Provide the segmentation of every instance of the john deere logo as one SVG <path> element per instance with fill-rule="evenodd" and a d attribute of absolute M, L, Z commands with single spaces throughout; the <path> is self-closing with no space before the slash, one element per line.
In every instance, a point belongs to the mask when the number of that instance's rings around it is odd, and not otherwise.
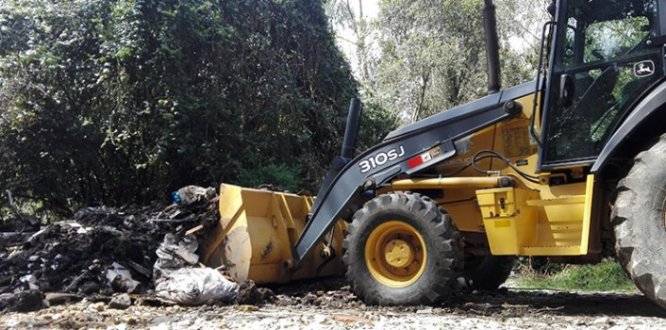
<path fill-rule="evenodd" d="M 650 76 L 654 74 L 655 70 L 655 65 L 653 61 L 651 60 L 645 60 L 647 61 L 642 61 L 635 64 L 634 65 L 634 73 L 636 77 L 640 78 Z"/>

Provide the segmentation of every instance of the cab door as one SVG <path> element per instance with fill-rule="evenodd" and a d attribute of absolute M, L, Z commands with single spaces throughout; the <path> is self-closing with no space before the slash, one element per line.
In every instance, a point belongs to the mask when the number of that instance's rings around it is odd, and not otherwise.
<path fill-rule="evenodd" d="M 543 171 L 578 165 L 592 164 L 616 127 L 628 113 L 637 100 L 664 76 L 663 48 L 653 42 L 661 33 L 660 29 L 658 0 L 560 0 L 558 4 L 557 23 L 553 39 L 544 104 L 543 129 L 539 169 Z"/>

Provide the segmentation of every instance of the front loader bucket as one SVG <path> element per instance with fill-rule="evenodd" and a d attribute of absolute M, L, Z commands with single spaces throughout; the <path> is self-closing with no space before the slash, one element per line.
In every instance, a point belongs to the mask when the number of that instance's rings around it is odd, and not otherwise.
<path fill-rule="evenodd" d="M 225 266 L 235 281 L 240 282 L 250 279 L 259 284 L 282 283 L 297 279 L 311 278 L 343 274 L 341 251 L 346 222 L 340 220 L 317 246 L 303 260 L 298 269 L 294 269 L 292 250 L 303 229 L 313 201 L 313 197 L 284 193 L 244 188 L 232 185 L 221 184 L 219 198 L 220 224 L 207 236 L 202 245 L 203 262 L 210 267 Z"/>

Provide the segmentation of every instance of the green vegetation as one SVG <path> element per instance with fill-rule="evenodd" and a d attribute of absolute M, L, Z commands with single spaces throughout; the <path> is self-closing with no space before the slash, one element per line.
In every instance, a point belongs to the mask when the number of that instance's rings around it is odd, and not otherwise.
<path fill-rule="evenodd" d="M 336 47 L 320 0 L 229 1 L 225 0 L 124 0 L 6 0 L 0 7 L 0 187 L 11 190 L 19 203 L 40 206 L 59 215 L 68 215 L 83 205 L 142 203 L 167 198 L 169 192 L 188 184 L 216 186 L 222 181 L 252 186 L 258 179 L 275 180 L 269 184 L 315 189 L 333 157 L 338 153 L 350 98 L 359 95 L 350 68 Z M 362 118 L 362 145 L 372 145 L 395 125 L 395 118 L 375 107 Z M 0 197 L 0 211 L 7 200 Z"/>
<path fill-rule="evenodd" d="M 396 114 L 407 121 L 415 121 L 450 108 L 479 98 L 487 94 L 487 84 L 484 29 L 481 11 L 484 3 L 480 0 L 441 0 L 435 1 L 385 0 L 379 1 L 379 13 L 376 19 L 369 19 L 363 15 L 363 2 L 354 0 L 328 0 L 326 6 L 332 25 L 348 30 L 351 37 L 345 36 L 340 38 L 342 43 L 353 47 L 352 62 L 357 63 L 356 74 L 365 98 Z M 535 44 L 525 39 L 526 34 L 530 40 L 536 38 L 544 21 L 547 1 L 539 0 L 503 0 L 497 2 L 503 86 L 508 87 L 534 79 L 534 69 L 537 61 Z M 524 51 L 517 51 L 510 46 L 510 40 L 523 40 Z"/>
<path fill-rule="evenodd" d="M 269 183 L 292 192 L 297 192 L 301 185 L 301 181 L 299 177 L 300 170 L 298 167 L 294 168 L 284 165 L 280 165 L 268 164 L 268 165 L 250 169 L 241 169 L 239 172 L 239 180 L 251 187 L 257 187 L 263 184 Z"/>
<path fill-rule="evenodd" d="M 575 290 L 582 291 L 630 291 L 635 290 L 635 286 L 627 276 L 624 270 L 620 264 L 613 260 L 605 260 L 596 265 L 567 265 L 561 271 L 548 275 L 538 274 L 532 271 L 523 271 L 516 280 L 518 286 L 522 288 L 545 289 Z"/>
<path fill-rule="evenodd" d="M 485 63 L 480 0 L 423 2 L 399 0 L 381 0 L 379 18 L 371 23 L 349 11 L 338 19 L 327 17 L 323 7 L 347 8 L 341 0 L 277 0 L 255 1 L 227 0 L 4 0 L 0 8 L 0 194 L 9 189 L 22 208 L 37 208 L 37 213 L 67 216 L 83 205 L 141 204 L 168 197 L 169 192 L 189 184 L 217 186 L 221 181 L 243 185 L 274 184 L 293 190 L 305 188 L 315 192 L 331 160 L 339 151 L 350 97 L 362 96 L 365 104 L 358 150 L 370 147 L 397 125 L 398 119 L 418 119 L 485 94 Z M 544 0 L 506 0 L 499 8 L 505 87 L 531 78 L 531 57 L 513 53 L 507 43 L 526 19 L 515 17 L 519 3 Z M 331 24 L 350 22 L 356 35 L 361 75 L 358 83 L 334 41 Z M 8 212 L 6 196 L 0 196 L 0 219 Z"/>

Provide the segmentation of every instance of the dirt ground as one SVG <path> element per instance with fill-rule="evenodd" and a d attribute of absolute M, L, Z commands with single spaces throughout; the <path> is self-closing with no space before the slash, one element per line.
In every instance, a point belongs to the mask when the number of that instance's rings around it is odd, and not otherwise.
<path fill-rule="evenodd" d="M 384 307 L 367 306 L 355 297 L 344 279 L 333 278 L 299 282 L 280 287 L 256 288 L 251 281 L 242 283 L 236 298 L 237 304 L 188 307 L 167 304 L 155 298 L 154 274 L 157 256 L 155 252 L 166 234 L 179 233 L 198 227 L 206 228 L 218 223 L 216 195 L 211 194 L 199 202 L 187 205 L 155 206 L 115 209 L 102 207 L 82 209 L 69 221 L 42 227 L 26 228 L 22 225 L 1 229 L 0 252 L 0 311 L 0 329 L 321 329 L 447 329 L 563 329 L 574 328 L 597 329 L 666 329 L 666 311 L 655 305 L 638 293 L 571 293 L 540 290 L 502 289 L 497 292 L 475 292 L 459 293 L 437 306 Z M 8 310 L 33 311 L 21 313 Z"/>
<path fill-rule="evenodd" d="M 127 309 L 122 310 L 110 308 L 106 302 L 93 302 L 86 299 L 77 303 L 56 306 L 29 313 L 7 313 L 0 316 L 0 329 L 28 329 L 32 328 L 57 329 L 279 329 L 384 329 L 388 327 L 399 327 L 403 329 L 420 329 L 424 328 L 447 329 L 542 329 L 550 327 L 557 329 L 631 329 L 666 328 L 666 312 L 636 292 L 626 293 L 576 293 L 507 289 L 494 293 L 475 293 L 460 294 L 439 306 L 389 307 L 368 306 L 357 300 L 342 280 L 327 280 L 273 288 L 276 295 L 273 302 L 261 305 L 202 306 L 198 307 L 166 306 L 151 306 L 140 296 L 133 296 L 134 304 Z"/>

